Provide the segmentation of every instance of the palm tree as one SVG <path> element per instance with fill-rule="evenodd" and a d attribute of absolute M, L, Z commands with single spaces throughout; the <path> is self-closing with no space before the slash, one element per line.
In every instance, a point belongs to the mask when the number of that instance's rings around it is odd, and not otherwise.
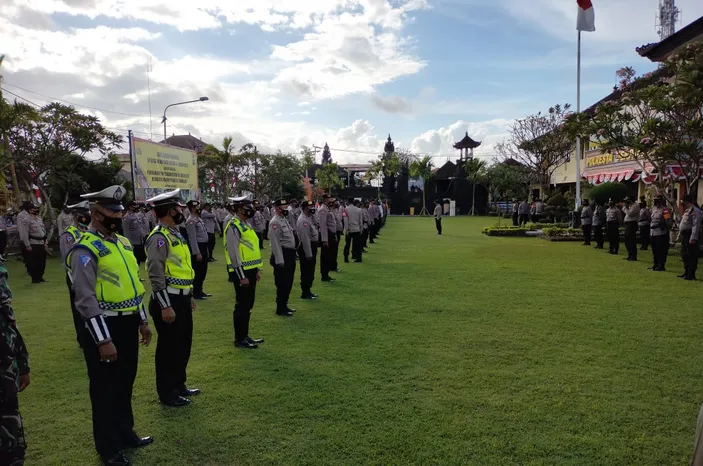
<path fill-rule="evenodd" d="M 422 159 L 412 161 L 409 167 L 409 175 L 415 180 L 422 178 L 423 180 L 423 206 L 419 215 L 430 215 L 426 208 L 426 190 L 427 186 L 426 184 L 432 177 L 433 164 L 430 156 L 426 156 Z"/>
<path fill-rule="evenodd" d="M 231 135 L 223 138 L 222 149 L 219 149 L 210 144 L 205 147 L 203 154 L 200 159 L 200 164 L 205 170 L 209 170 L 214 174 L 215 186 L 218 191 L 221 190 L 222 196 L 225 200 L 230 197 L 230 189 L 232 186 L 232 180 L 236 177 L 242 161 L 242 156 L 237 153 Z"/>
<path fill-rule="evenodd" d="M 471 215 L 475 216 L 475 200 L 476 184 L 481 182 L 485 179 L 486 173 L 486 162 L 476 158 L 471 158 L 465 162 L 465 169 L 467 173 L 467 178 L 472 184 L 472 200 Z"/>

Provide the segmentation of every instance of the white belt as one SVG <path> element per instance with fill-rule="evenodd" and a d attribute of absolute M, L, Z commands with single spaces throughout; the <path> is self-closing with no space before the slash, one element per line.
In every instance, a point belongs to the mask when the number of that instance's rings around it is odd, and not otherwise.
<path fill-rule="evenodd" d="M 191 289 L 179 289 L 169 286 L 167 286 L 167 293 L 175 295 L 190 295 L 191 293 Z"/>
<path fill-rule="evenodd" d="M 114 311 L 103 311 L 103 315 L 106 317 L 114 317 L 131 316 L 139 313 L 139 311 L 122 312 Z"/>

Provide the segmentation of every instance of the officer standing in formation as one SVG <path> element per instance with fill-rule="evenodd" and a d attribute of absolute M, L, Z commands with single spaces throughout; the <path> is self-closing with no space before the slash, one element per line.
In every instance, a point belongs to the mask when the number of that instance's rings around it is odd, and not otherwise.
<path fill-rule="evenodd" d="M 264 239 L 268 240 L 269 239 L 268 234 L 268 230 L 269 224 L 273 216 L 272 211 L 273 210 L 269 202 L 266 205 L 261 207 L 260 209 L 264 217 L 265 223 L 264 235 Z"/>
<path fill-rule="evenodd" d="M 642 244 L 640 250 L 645 251 L 648 249 L 650 241 L 650 232 L 651 216 L 651 212 L 647 205 L 645 196 L 640 196 L 640 200 L 639 204 L 640 208 L 640 214 L 638 222 L 639 231 Z"/>
<path fill-rule="evenodd" d="M 301 214 L 298 219 L 297 228 L 299 239 L 298 256 L 300 260 L 300 275 L 301 299 L 306 299 L 313 300 L 319 296 L 311 291 L 314 280 L 318 246 L 318 230 L 315 224 L 314 205 L 312 202 L 305 200 L 301 206 Z"/>
<path fill-rule="evenodd" d="M 206 226 L 208 241 L 208 262 L 215 262 L 216 260 L 213 256 L 213 254 L 216 242 L 216 233 L 223 234 L 215 214 L 212 211 L 212 204 L 207 203 L 204 204 L 201 216 Z"/>
<path fill-rule="evenodd" d="M 204 221 L 200 216 L 200 202 L 191 199 L 187 204 L 190 215 L 186 222 L 186 227 L 192 258 L 192 263 L 195 273 L 193 294 L 195 299 L 203 300 L 213 295 L 204 292 L 203 285 L 207 275 L 208 267 L 208 238 L 207 229 Z"/>
<path fill-rule="evenodd" d="M 603 228 L 606 222 L 606 213 L 602 201 L 595 201 L 595 209 L 593 214 L 592 223 L 592 227 L 594 234 L 596 242 L 595 249 L 603 249 L 604 241 Z"/>
<path fill-rule="evenodd" d="M 224 241 L 225 254 L 228 272 L 232 277 L 235 293 L 235 304 L 233 314 L 234 342 L 235 347 L 246 349 L 255 349 L 265 340 L 250 338 L 249 333 L 251 314 L 255 301 L 256 287 L 261 278 L 261 269 L 263 264 L 258 235 L 250 226 L 248 222 L 252 219 L 257 212 L 248 196 L 230 198 L 235 214 L 225 226 Z"/>
<path fill-rule="evenodd" d="M 359 200 L 349 199 L 349 202 L 343 213 L 343 217 L 344 223 L 343 227 L 346 232 L 345 238 L 344 257 L 345 264 L 349 262 L 350 247 L 351 245 L 351 254 L 353 262 L 362 262 L 361 234 L 363 222 L 363 217 Z"/>
<path fill-rule="evenodd" d="M 182 209 L 186 206 L 180 203 L 180 189 L 152 197 L 147 202 L 153 203 L 158 223 L 146 240 L 147 268 L 152 288 L 149 310 L 159 337 L 155 354 L 156 387 L 159 398 L 162 404 L 172 407 L 186 406 L 190 403 L 189 397 L 200 394 L 200 390 L 186 388 L 186 371 L 191 353 L 193 330 L 193 312 L 196 306 L 192 294 L 195 273 L 192 266 L 189 248 L 176 226 L 183 221 Z"/>
<path fill-rule="evenodd" d="M 25 246 L 27 268 L 33 284 L 45 283 L 44 275 L 46 266 L 47 246 L 48 245 L 44 223 L 42 219 L 39 215 L 39 206 L 33 204 L 28 210 L 28 214 L 23 223 L 23 227 L 20 231 L 20 240 Z"/>
<path fill-rule="evenodd" d="M 133 386 L 137 371 L 139 336 L 142 344 L 147 345 L 151 342 L 151 332 L 142 300 L 145 290 L 138 278 L 138 265 L 129 240 L 115 233 L 120 225 L 123 208 L 121 200 L 126 191 L 120 186 L 112 186 L 102 191 L 80 196 L 90 202 L 91 226 L 73 247 L 67 259 L 73 279 L 76 307 L 86 323 L 81 339 L 89 377 L 95 448 L 107 466 L 123 466 L 131 464 L 123 454 L 122 449 L 142 447 L 152 443 L 154 438 L 137 436 L 133 429 L 134 421 L 131 402 Z"/>
<path fill-rule="evenodd" d="M 24 464 L 26 445 L 23 422 L 19 410 L 18 394 L 30 385 L 30 372 L 28 352 L 18 328 L 12 306 L 12 293 L 7 282 L 8 274 L 4 264 L 0 264 L 0 354 L 4 360 L 0 368 L 0 465 L 19 466 Z"/>
<path fill-rule="evenodd" d="M 77 339 L 80 345 L 80 335 L 85 326 L 83 319 L 76 309 L 75 304 L 75 294 L 73 290 L 73 280 L 67 262 L 68 255 L 74 245 L 79 241 L 83 234 L 90 227 L 90 207 L 88 201 L 83 201 L 77 204 L 66 207 L 72 214 L 73 223 L 66 227 L 65 231 L 59 236 L 59 243 L 62 262 L 66 271 L 66 281 L 69 292 L 70 302 Z"/>
<path fill-rule="evenodd" d="M 700 233 L 702 219 L 700 210 L 694 205 L 692 196 L 688 194 L 683 197 L 682 202 L 684 210 L 679 227 L 679 231 L 681 242 L 681 255 L 684 266 L 684 273 L 678 277 L 687 280 L 696 280 L 696 274 L 698 262 Z"/>
<path fill-rule="evenodd" d="M 144 248 L 144 218 L 139 206 L 135 201 L 129 201 L 127 204 L 127 210 L 122 219 L 123 234 L 131 243 L 135 257 L 139 266 L 146 261 L 146 256 Z"/>
<path fill-rule="evenodd" d="M 260 206 L 258 201 L 253 201 L 253 205 L 254 213 L 253 217 L 249 220 L 254 231 L 258 238 L 259 249 L 262 250 L 264 249 L 264 234 L 265 226 L 266 222 L 263 214 L 260 210 Z"/>
<path fill-rule="evenodd" d="M 362 217 L 363 221 L 362 242 L 362 252 L 367 252 L 367 244 L 369 235 L 370 221 L 368 211 L 368 202 L 362 202 Z"/>
<path fill-rule="evenodd" d="M 625 231 L 625 245 L 628 252 L 628 256 L 625 260 L 632 261 L 637 261 L 637 240 L 638 224 L 640 217 L 640 205 L 634 202 L 628 195 L 624 200 L 624 207 L 623 207 Z"/>
<path fill-rule="evenodd" d="M 665 205 L 665 201 L 662 194 L 658 194 L 653 197 L 654 206 L 651 213 L 650 233 L 653 258 L 653 265 L 650 269 L 654 271 L 665 271 L 665 267 L 668 255 L 670 232 L 673 222 L 671 213 Z"/>
<path fill-rule="evenodd" d="M 296 267 L 296 243 L 293 231 L 287 219 L 289 214 L 288 203 L 284 198 L 274 202 L 275 214 L 269 225 L 269 232 L 271 252 L 270 263 L 274 270 L 274 278 L 277 291 L 276 298 L 277 307 L 276 314 L 280 316 L 289 317 L 296 311 L 288 306 L 288 302 L 294 279 Z M 330 217 L 333 223 L 334 218 Z"/>
<path fill-rule="evenodd" d="M 336 281 L 330 275 L 330 271 L 337 269 L 333 269 L 334 261 L 334 254 L 337 248 L 336 226 L 337 222 L 331 210 L 331 206 L 335 203 L 335 199 L 326 193 L 323 197 L 323 203 L 317 214 L 320 227 L 320 234 L 322 245 L 320 265 L 322 281 L 327 282 Z"/>
<path fill-rule="evenodd" d="M 622 211 L 617 207 L 615 202 L 610 198 L 608 208 L 606 211 L 606 219 L 607 233 L 609 245 L 609 254 L 617 255 L 619 251 L 619 228 L 622 223 Z"/>
<path fill-rule="evenodd" d="M 581 225 L 584 236 L 584 241 L 583 245 L 591 245 L 591 238 L 593 218 L 593 211 L 587 199 L 584 199 L 582 208 L 581 213 Z"/>
<path fill-rule="evenodd" d="M 57 218 L 57 227 L 59 232 L 63 232 L 74 222 L 70 207 L 64 204 L 62 211 Z"/>

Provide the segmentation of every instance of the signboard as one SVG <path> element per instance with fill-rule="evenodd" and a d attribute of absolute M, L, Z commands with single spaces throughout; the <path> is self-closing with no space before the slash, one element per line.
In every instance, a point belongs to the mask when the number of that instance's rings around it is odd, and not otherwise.
<path fill-rule="evenodd" d="M 197 156 L 194 151 L 157 143 L 132 137 L 133 178 L 137 197 L 139 201 L 173 189 L 181 189 L 182 200 L 199 199 L 198 187 Z"/>
<path fill-rule="evenodd" d="M 451 216 L 455 216 L 456 214 L 456 201 L 454 200 L 450 200 L 449 215 Z"/>
<path fill-rule="evenodd" d="M 602 154 L 600 155 L 592 156 L 587 158 L 586 165 L 587 167 L 591 167 L 610 164 L 614 163 L 614 154 Z"/>

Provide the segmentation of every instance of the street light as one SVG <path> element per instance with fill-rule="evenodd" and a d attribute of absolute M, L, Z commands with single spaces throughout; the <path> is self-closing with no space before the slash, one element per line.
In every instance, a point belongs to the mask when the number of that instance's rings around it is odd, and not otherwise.
<path fill-rule="evenodd" d="M 164 110 L 163 118 L 162 119 L 162 123 L 164 126 L 164 143 L 166 143 L 167 136 L 166 123 L 167 119 L 166 115 L 166 111 L 171 107 L 181 105 L 192 103 L 202 102 L 210 100 L 207 96 L 203 96 L 196 100 L 187 101 L 171 104 L 167 106 Z"/>

